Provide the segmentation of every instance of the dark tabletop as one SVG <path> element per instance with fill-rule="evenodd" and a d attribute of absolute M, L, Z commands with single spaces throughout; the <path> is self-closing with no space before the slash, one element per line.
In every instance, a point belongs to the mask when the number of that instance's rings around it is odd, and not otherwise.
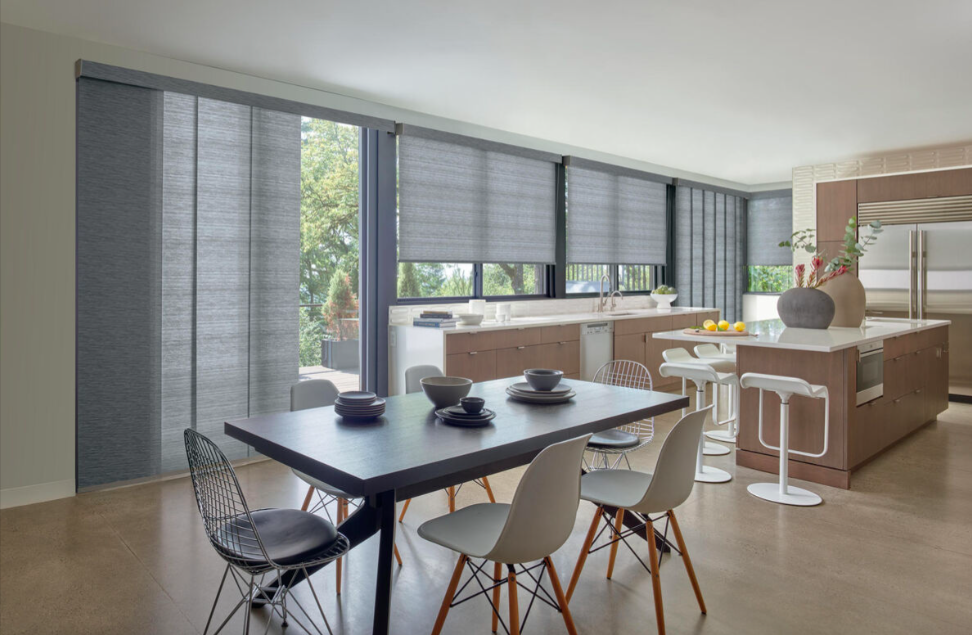
<path fill-rule="evenodd" d="M 474 384 L 469 396 L 480 396 L 498 416 L 484 428 L 461 428 L 447 425 L 436 418 L 433 407 L 423 393 L 388 397 L 385 415 L 372 423 L 347 423 L 329 407 L 275 414 L 225 422 L 225 434 L 255 448 L 258 452 L 359 497 L 397 489 L 403 498 L 524 464 L 548 445 L 587 433 L 601 431 L 686 407 L 689 399 L 677 395 L 564 379 L 578 393 L 568 404 L 540 405 L 515 402 L 504 393 L 507 386 L 523 379 L 519 376 Z"/>

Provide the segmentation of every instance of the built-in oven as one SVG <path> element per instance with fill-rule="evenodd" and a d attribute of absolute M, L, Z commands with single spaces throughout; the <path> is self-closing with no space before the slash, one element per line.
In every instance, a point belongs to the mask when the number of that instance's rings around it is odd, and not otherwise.
<path fill-rule="evenodd" d="M 883 348 L 883 340 L 858 346 L 857 378 L 856 385 L 856 405 L 861 405 L 879 398 L 883 396 L 883 373 L 884 369 Z"/>

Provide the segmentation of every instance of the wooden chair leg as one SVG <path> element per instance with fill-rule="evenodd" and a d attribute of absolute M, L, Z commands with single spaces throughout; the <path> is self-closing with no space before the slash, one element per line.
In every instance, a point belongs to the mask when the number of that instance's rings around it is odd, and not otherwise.
<path fill-rule="evenodd" d="M 399 523 L 402 523 L 403 521 L 408 508 L 411 502 L 411 499 L 407 499 L 405 504 L 404 505 L 401 513 L 398 520 Z"/>
<path fill-rule="evenodd" d="M 336 594 L 340 596 L 342 587 L 342 577 L 343 557 L 337 559 L 335 567 L 336 575 Z M 346 506 L 346 501 L 343 499 L 337 499 L 337 508 L 336 512 L 337 520 L 337 524 L 339 525 L 345 520 Z"/>
<path fill-rule="evenodd" d="M 456 494 L 454 485 L 447 488 L 447 492 L 449 501 L 449 512 L 452 513 L 455 511 L 455 504 Z"/>
<path fill-rule="evenodd" d="M 657 626 L 658 635 L 665 635 L 664 615 L 659 572 L 659 560 L 657 550 L 656 542 L 653 538 L 654 534 L 654 530 L 652 522 L 649 519 L 646 523 L 646 535 L 650 537 L 647 541 L 649 545 L 649 562 L 651 570 L 651 574 Z"/>
<path fill-rule="evenodd" d="M 568 603 L 561 587 L 559 577 L 551 558 L 548 556 L 545 560 L 548 569 L 551 582 L 558 604 L 560 607 L 567 630 L 570 635 L 578 635 L 568 606 Z"/>
<path fill-rule="evenodd" d="M 495 587 L 493 590 L 492 601 L 494 608 L 492 616 L 492 622 L 491 629 L 493 633 L 496 633 L 498 628 L 498 617 L 499 605 L 501 597 L 501 586 L 499 583 L 502 573 L 502 565 L 497 561 L 494 565 L 494 571 L 493 575 Z"/>
<path fill-rule="evenodd" d="M 581 550 L 570 581 L 566 595 L 566 602 L 569 603 L 592 545 L 602 513 L 602 507 L 599 506 L 595 511 L 593 519 Z"/>
<path fill-rule="evenodd" d="M 307 511 L 309 507 L 315 489 L 313 486 L 309 486 L 308 490 L 302 505 L 301 511 Z"/>
<path fill-rule="evenodd" d="M 687 550 L 678 523 L 672 510 L 668 510 L 668 515 L 671 520 L 672 528 L 688 574 L 698 601 L 701 613 L 706 614 L 707 612 L 701 591 Z"/>
<path fill-rule="evenodd" d="M 432 635 L 439 635 L 441 631 L 448 612 L 451 606 L 456 589 L 461 578 L 462 571 L 467 558 L 465 554 L 460 554 L 458 561 L 448 587 L 433 628 Z"/>
<path fill-rule="evenodd" d="M 488 500 L 492 503 L 496 502 L 491 488 L 487 477 L 484 477 L 481 479 L 487 494 Z"/>
<path fill-rule="evenodd" d="M 397 562 L 398 566 L 402 566 L 403 562 L 396 544 L 394 545 L 393 546 L 393 552 Z"/>
<path fill-rule="evenodd" d="M 510 635 L 520 635 L 520 624 L 518 608 L 517 586 L 515 573 L 512 564 L 509 567 L 508 579 L 509 605 Z"/>
<path fill-rule="evenodd" d="M 611 536 L 614 541 L 611 545 L 609 560 L 606 577 L 610 580 L 612 576 L 617 553 L 620 542 L 619 534 L 623 529 L 623 524 L 624 508 L 618 508 L 615 519 L 615 533 Z"/>

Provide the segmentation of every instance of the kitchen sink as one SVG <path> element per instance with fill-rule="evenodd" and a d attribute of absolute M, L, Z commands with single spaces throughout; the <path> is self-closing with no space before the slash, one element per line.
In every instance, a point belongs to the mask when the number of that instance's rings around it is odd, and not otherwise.
<path fill-rule="evenodd" d="M 605 313 L 605 315 L 612 316 L 624 316 L 635 315 L 635 313 L 633 312 L 627 312 L 622 311 L 618 312 L 611 312 Z"/>

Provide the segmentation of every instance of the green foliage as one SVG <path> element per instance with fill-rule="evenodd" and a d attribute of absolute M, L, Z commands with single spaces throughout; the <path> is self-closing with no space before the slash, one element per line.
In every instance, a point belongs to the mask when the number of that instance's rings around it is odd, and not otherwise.
<path fill-rule="evenodd" d="M 358 335 L 358 301 L 351 285 L 350 276 L 341 269 L 332 275 L 329 289 L 327 302 L 323 308 L 323 316 L 329 326 L 328 331 L 329 339 L 343 340 L 356 339 Z"/>
<path fill-rule="evenodd" d="M 543 271 L 541 266 L 518 264 L 498 264 L 486 263 L 484 267 L 483 293 L 487 296 L 518 295 L 538 294 L 542 292 L 542 281 L 538 280 L 538 270 Z"/>
<path fill-rule="evenodd" d="M 868 225 L 869 234 L 859 239 L 859 235 L 856 217 L 851 217 L 848 221 L 845 232 L 841 254 L 830 261 L 827 266 L 827 271 L 835 271 L 843 265 L 849 269 L 856 265 L 867 249 L 871 245 L 876 241 L 878 236 L 883 230 L 880 221 L 874 221 Z"/>
<path fill-rule="evenodd" d="M 793 266 L 749 266 L 748 271 L 748 291 L 754 293 L 781 293 L 792 287 L 793 282 Z"/>
<path fill-rule="evenodd" d="M 816 246 L 814 242 L 815 236 L 815 230 L 811 229 L 802 229 L 791 234 L 790 240 L 783 241 L 778 244 L 779 247 L 783 247 L 790 248 L 792 252 L 803 251 L 812 254 L 816 253 Z"/>

